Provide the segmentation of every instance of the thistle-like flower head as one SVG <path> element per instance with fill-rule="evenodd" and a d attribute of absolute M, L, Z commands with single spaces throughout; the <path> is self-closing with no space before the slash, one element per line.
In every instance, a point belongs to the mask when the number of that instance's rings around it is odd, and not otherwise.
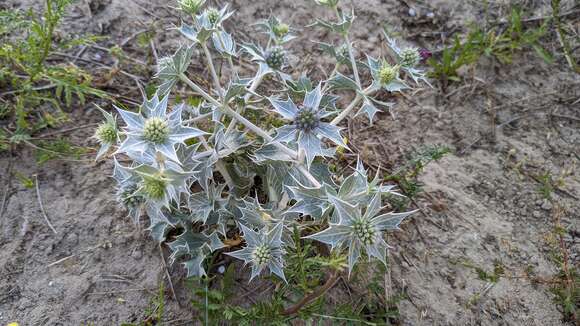
<path fill-rule="evenodd" d="M 234 12 L 227 12 L 228 6 L 226 5 L 221 9 L 219 9 L 212 7 L 205 9 L 201 14 L 196 17 L 197 24 L 199 25 L 198 28 L 213 29 L 219 28 L 223 22 L 230 17 Z"/>
<path fill-rule="evenodd" d="M 280 114 L 283 118 L 292 122 L 291 124 L 277 129 L 277 134 L 274 141 L 288 142 L 297 141 L 299 150 L 305 153 L 308 165 L 310 165 L 316 156 L 326 156 L 326 150 L 320 138 L 327 138 L 339 146 L 346 147 L 346 145 L 341 137 L 339 128 L 331 124 L 321 121 L 330 114 L 320 107 L 320 104 L 323 96 L 320 83 L 316 88 L 306 93 L 303 104 L 299 107 L 290 99 L 284 101 L 274 98 L 270 98 L 270 101 L 273 106 L 275 111 Z"/>
<path fill-rule="evenodd" d="M 410 68 L 414 67 L 421 62 L 422 58 L 420 53 L 418 49 L 413 47 L 409 47 L 404 49 L 399 53 L 401 66 L 408 68 Z"/>
<path fill-rule="evenodd" d="M 215 25 L 220 17 L 220 15 L 219 11 L 215 8 L 212 7 L 207 10 L 207 15 L 209 22 L 213 25 Z"/>
<path fill-rule="evenodd" d="M 243 225 L 240 225 L 247 246 L 240 250 L 228 253 L 227 254 L 231 256 L 242 260 L 247 264 L 251 265 L 252 271 L 250 281 L 257 276 L 266 268 L 286 282 L 283 270 L 283 266 L 284 262 L 282 257 L 285 252 L 282 241 L 283 224 L 280 222 L 270 229 L 264 228 L 257 232 Z"/>
<path fill-rule="evenodd" d="M 181 120 L 183 105 L 176 107 L 171 113 L 167 114 L 167 108 L 168 94 L 160 100 L 156 94 L 150 101 L 146 101 L 142 106 L 139 114 L 116 108 L 127 125 L 125 131 L 127 137 L 118 150 L 118 152 L 126 153 L 133 157 L 145 156 L 146 151 L 149 156 L 155 156 L 155 152 L 160 152 L 167 158 L 179 163 L 175 148 L 175 144 L 184 144 L 185 140 L 206 134 L 199 129 L 183 126 Z"/>
<path fill-rule="evenodd" d="M 184 193 L 189 194 L 188 181 L 193 175 L 193 172 L 184 172 L 167 167 L 163 168 L 157 168 L 146 165 L 142 165 L 134 168 L 129 168 L 129 170 L 139 176 L 137 184 L 138 189 L 134 194 L 142 196 L 146 199 L 149 204 L 157 208 L 166 207 L 168 208 L 171 201 L 179 202 L 180 194 Z"/>
<path fill-rule="evenodd" d="M 348 256 L 349 274 L 360 256 L 363 248 L 369 258 L 374 257 L 386 264 L 386 250 L 388 246 L 382 236 L 382 231 L 397 229 L 404 218 L 415 212 L 414 211 L 402 213 L 390 213 L 377 215 L 381 209 L 381 194 L 377 193 L 371 199 L 364 214 L 361 214 L 361 209 L 359 204 L 354 205 L 333 196 L 329 196 L 330 201 L 334 207 L 338 214 L 338 221 L 330 224 L 329 228 L 307 237 L 330 245 L 333 248 L 348 248 Z"/>
<path fill-rule="evenodd" d="M 297 129 L 302 130 L 306 132 L 310 132 L 319 126 L 320 120 L 319 113 L 315 110 L 311 108 L 304 107 L 299 108 L 295 118 L 293 122 Z"/>
<path fill-rule="evenodd" d="M 104 122 L 98 126 L 93 137 L 98 141 L 101 145 L 96 157 L 97 160 L 105 154 L 109 150 L 111 146 L 117 143 L 119 138 L 118 133 L 116 119 L 113 115 L 105 111 L 99 107 L 97 107 L 101 112 L 105 118 L 105 122 Z"/>
<path fill-rule="evenodd" d="M 415 47 L 409 47 L 401 48 L 397 43 L 395 39 L 390 38 L 386 31 L 384 34 L 386 38 L 388 47 L 396 54 L 398 62 L 405 74 L 413 79 L 414 82 L 418 84 L 420 80 L 424 82 L 428 85 L 431 86 L 426 77 L 425 71 L 416 67 L 420 64 L 424 62 L 430 57 L 431 53 L 425 50 L 420 50 Z"/>
<path fill-rule="evenodd" d="M 206 0 L 179 0 L 179 9 L 188 14 L 192 15 L 196 15 L 204 4 L 205 4 Z"/>
<path fill-rule="evenodd" d="M 279 46 L 275 46 L 266 51 L 264 56 L 265 62 L 271 69 L 276 70 L 281 70 L 285 64 L 286 62 L 286 54 L 285 50 L 281 47 Z"/>
<path fill-rule="evenodd" d="M 387 85 L 393 82 L 398 76 L 399 70 L 399 66 L 394 66 L 390 65 L 387 61 L 383 61 L 383 62 L 379 71 L 378 72 L 379 82 L 380 80 L 381 85 Z"/>
<path fill-rule="evenodd" d="M 106 122 L 101 124 L 100 124 L 95 133 L 95 136 L 101 144 L 112 144 L 116 142 L 118 138 L 116 126 L 113 124 Z"/>
<path fill-rule="evenodd" d="M 167 120 L 159 117 L 152 117 L 145 120 L 143 131 L 143 138 L 146 140 L 155 144 L 162 144 L 168 139 L 169 135 L 169 126 Z"/>
<path fill-rule="evenodd" d="M 275 16 L 270 16 L 267 20 L 261 21 L 256 24 L 264 33 L 268 34 L 271 41 L 278 45 L 284 44 L 295 38 L 293 31 L 289 25 L 281 21 Z"/>
<path fill-rule="evenodd" d="M 374 87 L 379 88 L 383 88 L 391 92 L 400 91 L 407 88 L 409 87 L 400 79 L 399 74 L 401 67 L 399 64 L 395 65 L 390 64 L 386 59 L 375 59 L 370 56 L 367 56 L 367 61 L 369 69 L 370 68 L 373 79 Z"/>

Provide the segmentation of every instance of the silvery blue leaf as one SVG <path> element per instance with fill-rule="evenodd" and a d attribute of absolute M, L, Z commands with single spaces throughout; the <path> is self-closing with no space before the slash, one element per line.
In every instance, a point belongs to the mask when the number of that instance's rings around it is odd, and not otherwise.
<path fill-rule="evenodd" d="M 391 92 L 399 92 L 402 90 L 409 88 L 404 82 L 399 79 L 397 79 L 388 84 L 383 86 L 385 89 Z"/>
<path fill-rule="evenodd" d="M 316 88 L 311 91 L 306 93 L 303 104 L 305 108 L 310 108 L 316 110 L 319 108 L 322 99 L 321 84 L 319 84 Z"/>
<path fill-rule="evenodd" d="M 398 229 L 401 222 L 407 217 L 412 214 L 416 212 L 417 210 L 413 211 L 398 213 L 394 213 L 392 212 L 378 216 L 377 216 L 372 219 L 375 224 L 382 230 L 393 230 Z"/>
<path fill-rule="evenodd" d="M 217 31 L 212 35 L 212 39 L 214 46 L 218 52 L 230 56 L 235 57 L 236 55 L 235 41 L 233 39 L 230 34 L 224 31 Z"/>
<path fill-rule="evenodd" d="M 329 90 L 350 90 L 359 91 L 360 89 L 354 80 L 338 72 L 332 78 L 327 81 L 330 86 Z"/>
<path fill-rule="evenodd" d="M 271 103 L 274 108 L 274 110 L 288 120 L 294 120 L 298 111 L 298 109 L 296 105 L 289 99 L 285 101 L 280 100 L 275 98 L 269 98 L 270 103 Z"/>
<path fill-rule="evenodd" d="M 266 144 L 259 149 L 254 152 L 252 159 L 255 163 L 262 163 L 268 161 L 283 161 L 290 162 L 295 159 L 291 157 L 285 152 L 284 152 L 277 147 L 271 144 Z"/>
<path fill-rule="evenodd" d="M 326 123 L 321 122 L 317 128 L 316 127 L 316 132 L 320 135 L 329 139 L 337 145 L 345 148 L 348 149 L 347 145 L 345 144 L 341 135 L 340 134 L 340 129 L 336 126 Z"/>
<path fill-rule="evenodd" d="M 373 120 L 377 112 L 379 111 L 375 106 L 372 101 L 365 97 L 363 104 L 360 109 L 356 114 L 355 116 L 357 116 L 361 114 L 366 114 L 368 118 L 371 125 L 373 124 Z"/>
<path fill-rule="evenodd" d="M 276 135 L 274 138 L 273 142 L 288 142 L 295 141 L 298 135 L 299 130 L 293 125 L 286 125 L 276 129 Z"/>
<path fill-rule="evenodd" d="M 323 156 L 324 152 L 322 147 L 322 143 L 318 137 L 314 133 L 310 132 L 300 132 L 298 139 L 299 149 L 305 152 L 307 165 L 310 166 L 316 156 Z"/>

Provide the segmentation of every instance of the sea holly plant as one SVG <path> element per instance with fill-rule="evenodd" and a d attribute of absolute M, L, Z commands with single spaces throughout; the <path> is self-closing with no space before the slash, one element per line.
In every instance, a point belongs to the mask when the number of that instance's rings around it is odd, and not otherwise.
<path fill-rule="evenodd" d="M 248 281 L 267 275 L 284 282 L 293 280 L 284 273 L 288 253 L 303 241 L 315 241 L 328 245 L 333 254 L 347 257 L 349 275 L 362 256 L 385 263 L 388 247 L 384 237 L 385 231 L 398 230 L 403 220 L 414 212 L 390 212 L 383 204 L 389 196 L 400 196 L 394 185 L 384 184 L 378 171 L 372 178 L 359 158 L 355 168 L 345 175 L 333 174 L 328 167 L 336 152 L 349 151 L 340 125 L 348 118 L 366 115 L 371 124 L 380 112 L 394 110 L 395 103 L 377 99 L 419 87 L 421 81 L 426 82 L 419 67 L 421 53 L 415 48 L 401 49 L 388 37 L 388 44 L 397 55 L 378 57 L 358 51 L 348 35 L 356 19 L 354 9 L 342 8 L 338 0 L 320 0 L 316 3 L 335 11 L 336 19 L 331 21 L 319 19 L 308 28 L 322 28 L 341 37 L 337 47 L 320 41 L 336 63 L 325 79 L 316 79 L 289 65 L 287 58 L 298 30 L 272 16 L 257 25 L 258 35 L 267 36 L 253 41 L 236 42 L 236 32 L 225 30 L 233 13 L 227 8 L 206 8 L 203 0 L 181 0 L 177 7 L 183 14 L 183 23 L 178 29 L 184 37 L 183 43 L 174 54 L 160 59 L 158 63 L 158 91 L 135 110 L 114 108 L 120 119 L 104 111 L 105 122 L 97 128 L 95 136 L 101 144 L 97 160 L 108 155 L 114 160 L 114 177 L 118 184 L 117 199 L 137 224 L 144 221 L 154 240 L 166 243 L 172 253 L 171 261 L 183 263 L 190 276 L 205 276 L 212 268 L 209 257 L 222 254 L 242 261 L 250 270 Z M 200 99 L 195 107 L 171 101 L 178 85 L 189 87 Z M 205 64 L 208 76 L 190 76 L 192 61 Z M 234 65 L 244 59 L 253 64 L 253 73 L 244 66 Z M 195 81 L 210 78 L 209 87 Z M 363 80 L 361 76 L 371 76 L 370 80 Z"/>

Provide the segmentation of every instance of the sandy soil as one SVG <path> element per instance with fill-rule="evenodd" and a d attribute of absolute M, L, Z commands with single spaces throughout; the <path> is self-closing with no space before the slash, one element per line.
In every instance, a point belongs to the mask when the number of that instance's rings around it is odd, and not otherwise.
<path fill-rule="evenodd" d="M 398 303 L 402 325 L 562 325 L 562 315 L 547 284 L 536 280 L 549 279 L 560 271 L 551 258 L 554 220 L 559 215 L 573 264 L 579 265 L 580 178 L 575 166 L 579 164 L 580 122 L 556 116 L 578 116 L 579 77 L 568 71 L 562 57 L 556 65 L 547 65 L 532 52 L 515 57 L 517 64 L 507 67 L 488 62 L 481 65 L 482 69 L 464 71 L 468 83 L 450 87 L 445 95 L 438 89 L 420 91 L 411 98 L 399 97 L 394 119 L 383 113 L 372 127 L 356 119 L 347 126 L 352 146 L 361 152 L 367 164 L 396 170 L 415 149 L 434 144 L 446 144 L 455 152 L 428 167 L 420 179 L 425 190 L 415 202 L 424 211 L 392 236 L 392 293 L 406 293 L 407 298 Z M 15 319 L 23 325 L 110 325 L 141 320 L 164 275 L 159 247 L 142 230 L 137 230 L 113 200 L 112 162 L 72 161 L 52 161 L 38 168 L 30 151 L 23 150 L 10 157 L 5 153 L 0 156 L 1 185 L 8 185 L 9 171 L 38 176 L 42 203 L 57 232 L 53 233 L 44 222 L 35 189 L 27 189 L 12 177 L 5 213 L 0 221 L 0 325 Z M 360 50 L 377 55 L 384 51 L 380 25 L 386 24 L 418 45 L 437 49 L 447 30 L 466 30 L 465 22 L 484 18 L 483 5 L 473 2 L 434 0 L 431 9 L 411 1 L 363 0 L 356 2 L 358 18 L 353 39 Z M 63 33 L 82 32 L 108 36 L 107 45 L 122 42 L 137 31 L 155 26 L 155 43 L 160 55 L 171 53 L 182 40 L 173 31 L 162 33 L 180 20 L 165 1 L 121 0 L 84 0 L 76 4 L 67 18 Z M 238 12 L 230 25 L 243 41 L 253 33 L 249 23 L 273 13 L 299 27 L 326 13 L 304 1 L 236 1 L 230 3 Z M 295 42 L 296 63 L 299 59 L 313 76 L 322 76 L 321 68 L 330 64 L 308 41 L 326 36 L 323 32 L 309 29 Z M 569 171 L 551 203 L 541 197 L 536 176 L 548 170 L 556 177 Z M 68 128 L 101 120 L 91 105 L 75 109 Z M 193 313 L 186 303 L 182 308 L 167 296 L 167 320 L 187 320 Z M 180 265 L 170 269 L 181 302 L 190 297 Z M 134 37 L 123 47 L 132 57 L 152 61 L 150 49 L 137 46 Z M 479 279 L 475 267 L 490 271 L 499 264 L 505 271 L 496 284 Z M 93 146 L 90 128 L 69 133 L 77 145 Z M 81 58 L 111 63 L 104 53 L 89 48 Z M 539 1 L 527 1 L 526 6 L 535 16 L 545 14 L 548 8 Z M 37 1 L 7 1 L 8 5 L 38 6 Z M 494 15 L 505 16 L 506 6 L 493 5 Z M 405 2 L 413 5 L 420 16 L 410 17 Z M 125 94 L 125 85 L 117 88 L 118 93 Z M 424 15 L 433 11 L 433 19 Z M 115 87 L 115 78 L 108 82 Z"/>

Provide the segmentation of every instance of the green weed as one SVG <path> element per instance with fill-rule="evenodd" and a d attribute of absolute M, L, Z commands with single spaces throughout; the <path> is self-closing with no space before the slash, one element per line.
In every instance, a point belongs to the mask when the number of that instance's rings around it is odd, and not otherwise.
<path fill-rule="evenodd" d="M 549 63 L 553 61 L 552 55 L 541 45 L 540 40 L 546 35 L 550 22 L 549 18 L 538 27 L 534 28 L 525 26 L 522 19 L 522 13 L 521 9 L 513 8 L 506 27 L 500 23 L 486 30 L 474 25 L 462 42 L 458 36 L 453 39 L 453 44 L 443 50 L 439 58 L 431 57 L 428 62 L 432 68 L 431 77 L 441 80 L 445 83 L 449 81 L 454 82 L 460 81 L 458 71 L 461 67 L 476 64 L 483 55 L 494 58 L 503 64 L 512 64 L 514 54 L 525 49 L 533 48 L 539 56 Z"/>
<path fill-rule="evenodd" d="M 69 39 L 56 37 L 56 31 L 68 7 L 74 0 L 45 0 L 45 10 L 40 16 L 32 11 L 4 10 L 0 11 L 0 73 L 0 89 L 7 90 L 0 93 L 0 118 L 7 127 L 0 134 L 0 150 L 6 150 L 13 144 L 29 144 L 33 141 L 22 142 L 22 138 L 29 138 L 33 134 L 47 127 L 55 127 L 68 120 L 62 106 L 71 107 L 75 98 L 83 105 L 88 96 L 107 97 L 107 93 L 92 87 L 92 76 L 73 64 L 49 64 L 48 59 L 59 50 L 65 50 L 94 41 L 91 37 Z"/>

